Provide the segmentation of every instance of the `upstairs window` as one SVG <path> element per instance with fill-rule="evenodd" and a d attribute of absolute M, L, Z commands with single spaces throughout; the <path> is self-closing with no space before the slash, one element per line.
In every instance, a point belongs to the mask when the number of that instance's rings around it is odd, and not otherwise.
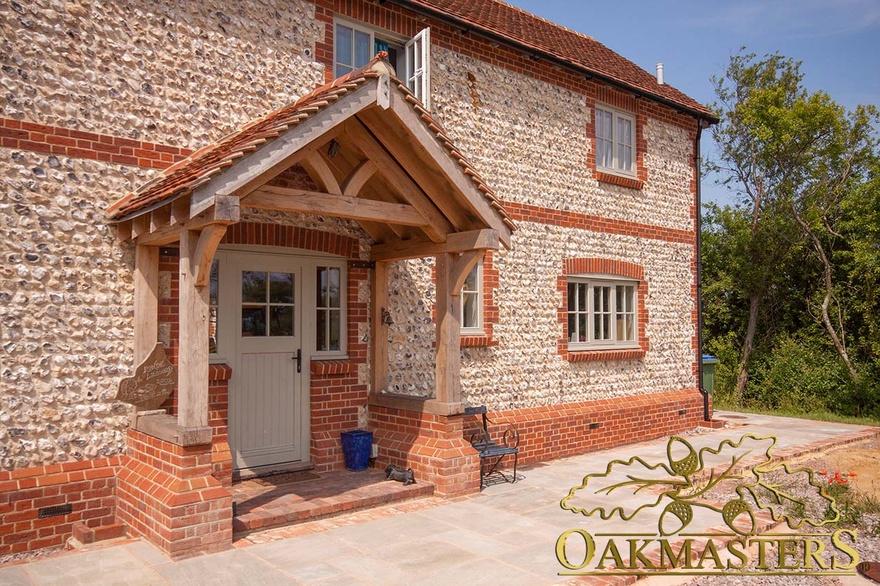
<path fill-rule="evenodd" d="M 430 29 L 424 29 L 408 41 L 376 30 L 364 25 L 347 21 L 336 21 L 334 31 L 334 77 L 341 76 L 363 66 L 379 52 L 385 50 L 388 54 L 388 59 L 396 71 L 398 78 L 402 79 L 426 108 L 430 108 Z"/>
<path fill-rule="evenodd" d="M 595 110 L 596 116 L 595 124 L 596 132 L 596 159 L 597 169 L 605 172 L 629 176 L 636 176 L 635 155 L 635 116 L 603 106 L 597 106 Z"/>
<path fill-rule="evenodd" d="M 583 350 L 629 348 L 638 347 L 637 300 L 637 283 L 630 281 L 613 281 L 577 276 L 569 276 L 567 286 L 569 350 Z"/>

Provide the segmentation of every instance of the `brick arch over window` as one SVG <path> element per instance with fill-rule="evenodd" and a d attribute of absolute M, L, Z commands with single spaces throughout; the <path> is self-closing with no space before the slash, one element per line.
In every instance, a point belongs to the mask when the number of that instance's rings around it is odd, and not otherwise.
<path fill-rule="evenodd" d="M 625 261 L 589 257 L 565 259 L 562 264 L 562 273 L 557 282 L 557 287 L 562 295 L 562 303 L 558 310 L 558 320 L 562 328 L 562 335 L 558 342 L 558 353 L 565 359 L 572 362 L 590 361 L 639 359 L 644 357 L 650 346 L 646 333 L 648 314 L 645 304 L 648 292 L 648 287 L 644 275 L 644 269 L 641 265 Z M 597 275 L 622 277 L 637 280 L 637 297 L 638 349 L 570 351 L 568 347 L 568 279 L 569 275 Z"/>
<path fill-rule="evenodd" d="M 312 229 L 274 224 L 249 222 L 240 222 L 229 227 L 221 243 L 226 244 L 235 244 L 277 246 L 329 253 L 351 259 L 358 259 L 358 243 L 356 239 L 351 237 Z"/>

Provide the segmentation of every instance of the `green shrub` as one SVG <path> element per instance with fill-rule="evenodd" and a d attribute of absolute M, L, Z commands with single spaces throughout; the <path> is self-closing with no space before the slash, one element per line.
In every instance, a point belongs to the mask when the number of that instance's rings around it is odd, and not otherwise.
<path fill-rule="evenodd" d="M 778 339 L 771 352 L 755 362 L 745 396 L 746 402 L 763 408 L 778 409 L 794 412 L 805 412 L 825 410 L 837 413 L 846 413 L 850 407 L 854 384 L 849 378 L 847 369 L 835 351 L 812 339 L 799 339 L 788 336 L 783 336 Z"/>

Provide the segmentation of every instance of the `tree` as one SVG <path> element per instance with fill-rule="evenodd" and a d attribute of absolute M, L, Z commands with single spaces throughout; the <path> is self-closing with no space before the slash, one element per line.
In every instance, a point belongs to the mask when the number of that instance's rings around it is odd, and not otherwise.
<path fill-rule="evenodd" d="M 780 285 L 782 264 L 808 250 L 820 273 L 820 288 L 804 292 L 808 310 L 823 328 L 853 380 L 859 376 L 848 347 L 846 306 L 841 297 L 842 278 L 838 253 L 848 245 L 841 233 L 847 200 L 862 188 L 876 159 L 875 125 L 878 113 L 871 107 L 860 107 L 849 113 L 823 92 L 810 92 L 803 86 L 799 63 L 775 54 L 758 60 L 754 54 L 739 53 L 733 56 L 723 78 L 712 78 L 718 100 L 714 106 L 722 121 L 711 131 L 718 148 L 718 157 L 707 166 L 718 174 L 720 183 L 734 189 L 740 213 L 749 212 L 749 231 L 738 230 L 733 236 L 742 240 L 737 278 L 748 305 L 738 370 L 736 396 L 740 402 L 746 387 L 759 317 L 769 292 Z"/>

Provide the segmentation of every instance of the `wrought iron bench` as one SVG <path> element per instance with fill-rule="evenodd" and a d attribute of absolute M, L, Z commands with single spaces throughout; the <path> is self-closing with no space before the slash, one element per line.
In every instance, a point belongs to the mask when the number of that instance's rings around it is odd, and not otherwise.
<path fill-rule="evenodd" d="M 476 449 L 480 457 L 480 488 L 483 489 L 487 477 L 496 473 L 502 477 L 508 482 L 515 483 L 517 478 L 516 474 L 519 450 L 519 434 L 516 428 L 511 424 L 507 424 L 507 428 L 502 432 L 500 444 L 493 440 L 489 434 L 488 425 L 491 421 L 487 416 L 487 410 L 486 405 L 475 407 L 467 407 L 464 411 L 466 415 L 480 414 L 482 418 L 482 428 L 472 434 L 470 440 L 471 445 Z M 513 473 L 510 477 L 497 468 L 508 454 L 513 456 Z"/>

